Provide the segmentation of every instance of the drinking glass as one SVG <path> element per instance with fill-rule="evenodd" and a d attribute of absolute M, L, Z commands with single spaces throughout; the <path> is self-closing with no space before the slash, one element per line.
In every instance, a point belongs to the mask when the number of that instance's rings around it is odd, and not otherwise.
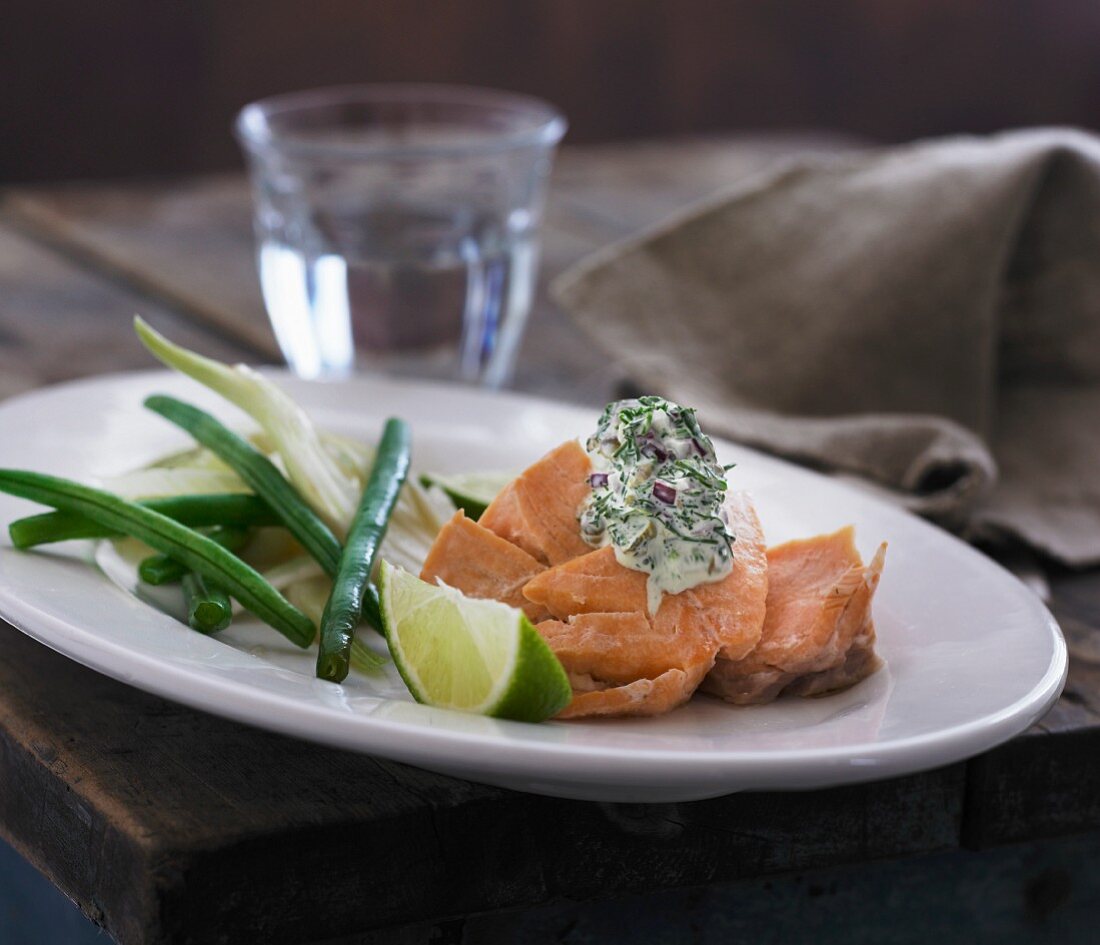
<path fill-rule="evenodd" d="M 265 303 L 280 349 L 295 372 L 306 378 L 342 377 L 358 367 L 408 375 L 463 380 L 497 387 L 508 382 L 531 302 L 537 264 L 537 235 L 553 153 L 567 125 L 556 108 L 535 99 L 490 90 L 430 85 L 379 85 L 324 89 L 273 97 L 246 106 L 237 117 L 236 131 L 248 160 L 253 190 L 260 280 Z"/>

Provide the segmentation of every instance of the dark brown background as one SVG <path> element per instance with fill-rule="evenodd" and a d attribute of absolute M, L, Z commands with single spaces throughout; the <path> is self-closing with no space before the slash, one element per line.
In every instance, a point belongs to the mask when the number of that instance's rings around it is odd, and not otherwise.
<path fill-rule="evenodd" d="M 417 80 L 482 84 L 535 93 L 559 103 L 572 121 L 571 141 L 584 142 L 738 129 L 826 129 L 886 140 L 1048 123 L 1100 126 L 1100 3 L 1090 0 L 724 0 L 133 0 L 5 0 L 0 17 L 0 181 L 171 174 L 232 167 L 238 160 L 228 125 L 239 106 L 256 96 L 339 82 Z"/>

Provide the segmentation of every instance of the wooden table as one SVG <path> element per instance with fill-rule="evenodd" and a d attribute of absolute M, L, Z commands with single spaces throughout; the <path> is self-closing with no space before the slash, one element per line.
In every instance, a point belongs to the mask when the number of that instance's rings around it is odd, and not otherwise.
<path fill-rule="evenodd" d="M 871 910 L 859 922 L 867 941 L 887 941 L 901 929 L 921 927 L 949 941 L 971 907 L 1004 939 L 1057 932 L 1065 942 L 1100 917 L 1100 878 L 1081 867 L 1100 852 L 1100 573 L 1052 574 L 1053 606 L 1068 636 L 1073 660 L 1067 692 L 1045 720 L 1019 739 L 969 762 L 898 780 L 804 794 L 745 794 L 690 804 L 612 805 L 548 799 L 467 783 L 366 756 L 341 753 L 248 728 L 152 697 L 97 675 L 0 624 L 0 833 L 120 942 L 523 942 L 656 941 L 729 941 L 767 929 L 766 941 L 797 940 L 810 922 L 819 941 L 855 941 L 845 920 L 868 897 L 892 908 Z M 129 331 L 130 316 L 139 311 L 174 337 L 220 358 L 276 361 L 253 270 L 248 195 L 241 178 L 230 177 L 163 184 L 13 190 L 0 204 L 0 397 L 66 378 L 150 365 Z M 797 144 L 779 139 L 567 150 L 559 163 L 545 229 L 543 281 L 585 253 L 760 167 Z M 548 301 L 543 287 L 521 357 L 518 388 L 595 405 L 609 398 L 619 372 Z"/>

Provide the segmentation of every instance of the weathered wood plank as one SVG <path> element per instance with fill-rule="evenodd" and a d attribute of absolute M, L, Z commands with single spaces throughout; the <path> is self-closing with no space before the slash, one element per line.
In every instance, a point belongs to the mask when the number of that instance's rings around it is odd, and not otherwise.
<path fill-rule="evenodd" d="M 71 258 L 127 284 L 170 307 L 183 310 L 267 360 L 279 359 L 278 350 L 263 310 L 255 274 L 247 193 L 239 177 L 173 185 L 114 187 L 107 189 L 59 188 L 52 191 L 9 192 L 1 205 L 5 214 L 29 233 Z"/>
<path fill-rule="evenodd" d="M 198 346 L 215 356 L 234 359 L 246 356 L 245 350 L 198 328 L 177 313 L 129 289 L 94 276 L 0 223 L 0 398 L 52 382 L 118 370 L 155 367 L 155 363 L 134 336 L 130 323 L 137 312 L 184 343 Z"/>
<path fill-rule="evenodd" d="M 1039 835 L 1057 836 L 1095 828 L 1100 822 L 1100 572 L 1083 573 L 1062 572 L 1051 579 L 1052 609 L 1066 636 L 1070 657 L 1069 677 L 1063 695 L 1046 717 L 1025 735 L 969 762 L 963 841 L 968 847 L 979 848 L 1027 840 Z"/>
<path fill-rule="evenodd" d="M 89 671 L 5 627 L 0 633 L 0 831 L 121 942 L 292 942 L 320 940 L 379 927 L 570 898 L 583 899 L 947 848 L 956 843 L 961 815 L 961 765 L 905 779 L 802 795 L 742 795 L 692 804 L 644 805 L 589 804 L 537 797 L 464 782 L 251 729 L 151 697 Z"/>
<path fill-rule="evenodd" d="M 796 943 L 813 941 L 814 945 L 908 945 L 929 940 L 946 945 L 992 942 L 1002 945 L 1091 945 L 1096 937 L 1095 923 L 1100 895 L 1100 871 L 1080 868 L 1100 858 L 1100 834 L 1094 833 L 1040 845 L 1020 844 L 977 853 L 966 851 L 944 852 L 877 862 L 870 868 L 834 867 L 593 901 L 563 901 L 521 911 L 505 911 L 370 933 L 327 945 L 556 945 L 607 945 L 611 943 L 690 943 L 694 945 L 728 945 L 741 942 Z"/>

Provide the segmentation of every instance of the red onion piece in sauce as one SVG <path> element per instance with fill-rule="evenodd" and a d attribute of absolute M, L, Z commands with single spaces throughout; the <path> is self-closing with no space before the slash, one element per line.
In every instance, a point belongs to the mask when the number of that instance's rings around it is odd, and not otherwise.
<path fill-rule="evenodd" d="M 677 494 L 676 489 L 662 482 L 656 481 L 653 486 L 653 496 L 667 505 L 674 505 L 676 502 Z"/>

